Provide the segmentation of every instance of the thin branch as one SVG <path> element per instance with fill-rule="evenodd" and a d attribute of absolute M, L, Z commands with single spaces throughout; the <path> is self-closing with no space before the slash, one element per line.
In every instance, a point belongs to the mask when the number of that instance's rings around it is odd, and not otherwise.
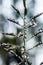
<path fill-rule="evenodd" d="M 10 52 L 11 53 L 13 54 L 20 59 L 22 61 L 24 60 L 13 51 L 11 49 Z"/>
<path fill-rule="evenodd" d="M 31 50 L 36 47 L 37 47 L 42 44 L 43 44 L 43 42 L 37 42 L 37 44 L 31 48 L 26 51 Z"/>
<path fill-rule="evenodd" d="M 42 15 L 43 13 L 43 12 L 41 13 L 40 13 L 37 15 L 34 16 L 29 20 L 32 21 L 36 18 Z M 33 26 L 34 24 L 27 26 L 29 28 Z M 27 22 L 27 24 L 28 24 L 28 23 Z"/>
<path fill-rule="evenodd" d="M 23 19 L 23 18 L 20 13 L 20 11 L 12 5 L 11 5 L 13 9 L 18 13 L 16 14 L 19 14 L 22 19 Z"/>
<path fill-rule="evenodd" d="M 13 34 L 14 33 L 3 33 L 1 34 L 8 35 L 14 36 L 14 38 L 18 38 L 18 36 Z"/>
<path fill-rule="evenodd" d="M 28 39 L 28 41 L 34 37 L 38 36 L 39 34 L 43 33 L 43 29 L 39 29 L 39 31 L 35 34 L 30 37 L 30 39 Z"/>
<path fill-rule="evenodd" d="M 34 19 L 42 15 L 43 13 L 43 12 L 41 13 L 40 13 L 37 15 L 32 17 L 31 19 Z"/>
<path fill-rule="evenodd" d="M 19 56 L 17 55 L 15 51 L 4 48 L 3 48 L 6 52 L 10 52 L 10 53 L 15 55 L 15 56 L 21 60 L 22 63 L 23 59 Z"/>
<path fill-rule="evenodd" d="M 23 61 L 15 65 L 21 65 L 24 61 L 23 59 Z"/>
<path fill-rule="evenodd" d="M 26 27 L 28 28 L 33 27 L 35 24 L 36 23 L 32 21 L 36 21 L 34 19 L 42 15 L 43 13 L 43 12 L 41 13 L 37 14 L 39 15 L 33 16 L 30 20 L 31 24 L 29 25 L 27 22 Z"/>
<path fill-rule="evenodd" d="M 18 35 L 14 35 L 13 33 L 3 33 L 1 34 L 8 35 L 14 36 L 14 38 L 19 38 L 23 36 L 24 34 L 20 32 Z"/>
<path fill-rule="evenodd" d="M 16 19 L 10 19 L 12 18 L 6 20 L 10 20 L 8 21 L 15 23 L 20 26 L 23 27 L 18 23 L 19 22 L 14 20 Z"/>

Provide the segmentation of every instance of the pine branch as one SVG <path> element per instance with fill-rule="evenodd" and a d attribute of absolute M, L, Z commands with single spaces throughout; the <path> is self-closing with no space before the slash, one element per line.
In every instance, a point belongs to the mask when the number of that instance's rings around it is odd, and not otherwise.
<path fill-rule="evenodd" d="M 27 56 L 28 58 L 28 53 L 27 55 L 28 50 L 30 50 L 42 44 L 43 42 L 39 42 L 41 41 L 37 42 L 38 43 L 31 48 L 27 50 L 26 49 L 26 29 L 29 28 L 34 27 L 35 23 L 34 21 L 36 20 L 34 19 L 42 15 L 43 13 L 43 12 L 35 16 L 34 16 L 30 19 L 31 23 L 31 24 L 28 25 L 28 22 L 26 25 L 26 17 L 27 13 L 26 0 L 23 0 L 24 12 L 24 16 L 23 18 L 19 10 L 20 9 L 18 9 L 12 5 L 11 4 L 12 7 L 23 20 L 24 24 L 23 26 L 20 25 L 18 21 L 15 21 L 15 19 L 6 19 L 9 20 L 11 22 L 12 22 L 22 27 L 23 29 L 23 33 L 21 32 L 20 32 L 16 35 L 15 35 L 12 33 L 3 33 L 1 34 L 14 36 L 14 38 L 19 38 L 23 36 L 23 38 L 24 46 L 15 45 L 11 44 L 13 45 L 4 43 L 0 44 L 0 48 L 4 49 L 6 52 L 10 52 L 10 53 L 15 55 L 17 58 L 21 60 L 21 62 L 16 65 L 21 65 L 24 61 L 24 65 L 25 65 L 25 61 L 28 65 L 31 65 L 30 61 L 29 63 Z M 28 41 L 34 37 L 38 36 L 39 34 L 43 33 L 43 29 L 39 29 L 38 32 L 33 35 L 32 35 L 30 39 L 28 39 Z M 25 49 L 23 50 L 23 54 L 21 50 L 22 55 L 22 59 L 21 57 L 17 55 L 15 51 L 18 49 L 23 49 L 21 48 Z M 42 63 L 39 65 L 43 64 L 43 61 Z"/>
<path fill-rule="evenodd" d="M 20 32 L 19 33 L 18 35 L 14 35 L 13 33 L 3 33 L 1 34 L 8 35 L 14 36 L 14 38 L 19 38 L 23 36 L 24 34 Z"/>

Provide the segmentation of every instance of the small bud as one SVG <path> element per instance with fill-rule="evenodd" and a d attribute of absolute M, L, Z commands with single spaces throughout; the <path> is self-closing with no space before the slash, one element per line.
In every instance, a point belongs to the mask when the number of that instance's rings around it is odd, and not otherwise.
<path fill-rule="evenodd" d="M 29 27 L 33 27 L 37 26 L 37 25 L 34 20 L 33 18 L 32 20 L 29 24 Z"/>
<path fill-rule="evenodd" d="M 31 50 L 36 47 L 37 47 L 42 44 L 43 44 L 43 42 L 39 41 L 41 42 L 36 42 L 38 43 L 31 48 L 26 51 Z"/>
<path fill-rule="evenodd" d="M 27 52 L 24 52 L 22 55 L 23 59 L 27 59 L 29 55 Z"/>
<path fill-rule="evenodd" d="M 24 34 L 20 32 L 18 35 L 18 37 L 24 36 L 22 35 Z"/>
<path fill-rule="evenodd" d="M 24 48 L 21 48 L 21 54 L 23 54 L 24 50 Z"/>
<path fill-rule="evenodd" d="M 26 35 L 24 37 L 26 40 Z"/>
<path fill-rule="evenodd" d="M 42 28 L 38 30 L 40 31 L 41 33 L 43 30 Z"/>
<path fill-rule="evenodd" d="M 37 33 L 33 35 L 36 36 L 41 33 L 43 32 L 43 29 L 39 29 Z"/>

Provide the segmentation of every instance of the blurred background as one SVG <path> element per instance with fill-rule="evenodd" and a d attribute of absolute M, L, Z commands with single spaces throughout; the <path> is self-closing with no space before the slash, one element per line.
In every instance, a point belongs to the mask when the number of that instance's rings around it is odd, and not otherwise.
<path fill-rule="evenodd" d="M 18 8 L 22 16 L 23 16 L 24 10 L 23 4 L 22 0 L 0 0 L 0 43 L 8 43 L 8 42 L 13 44 L 22 45 L 23 45 L 22 37 L 21 39 L 18 39 L 14 40 L 14 38 L 10 36 L 6 36 L 2 35 L 2 32 L 9 33 L 14 33 L 16 36 L 21 30 L 22 32 L 22 27 L 19 26 L 13 23 L 8 21 L 7 18 L 11 18 L 16 20 L 19 21 L 19 24 L 23 25 L 23 21 L 20 16 L 17 15 L 17 14 L 11 6 L 12 5 L 13 5 L 17 8 Z M 31 17 L 40 13 L 43 12 L 43 0 L 26 0 L 27 14 L 27 15 L 26 19 L 29 24 L 30 20 Z M 42 61 L 43 63 L 43 44 L 39 46 L 38 47 L 33 49 L 29 51 L 28 50 L 29 56 L 29 61 L 33 62 L 32 63 L 32 65 L 39 65 Z M 14 56 L 10 54 L 5 52 L 4 50 L 0 50 L 0 65 L 14 65 L 18 62 L 16 58 L 14 58 Z M 37 29 L 43 28 L 43 15 L 39 16 L 41 17 L 36 18 L 34 22 L 38 25 L 35 27 L 33 27 L 29 29 L 27 29 L 27 39 L 31 37 L 31 35 L 37 32 L 39 30 Z M 42 41 L 43 43 L 43 34 L 41 34 L 35 38 L 33 38 L 30 40 L 26 42 L 26 49 L 33 47 L 37 42 Z"/>

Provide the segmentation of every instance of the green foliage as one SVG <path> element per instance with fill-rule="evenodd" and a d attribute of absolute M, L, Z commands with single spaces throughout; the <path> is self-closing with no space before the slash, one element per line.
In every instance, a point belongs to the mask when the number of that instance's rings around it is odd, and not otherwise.
<path fill-rule="evenodd" d="M 16 39 L 12 38 L 4 37 L 3 42 L 8 43 L 14 45 L 16 44 Z"/>

